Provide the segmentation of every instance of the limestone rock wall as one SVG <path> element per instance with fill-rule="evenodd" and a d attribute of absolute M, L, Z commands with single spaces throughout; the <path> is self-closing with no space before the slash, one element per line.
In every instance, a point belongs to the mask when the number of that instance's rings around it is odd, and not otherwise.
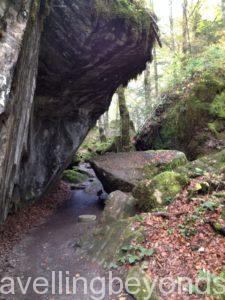
<path fill-rule="evenodd" d="M 70 163 L 70 159 L 100 115 L 105 112 L 109 105 L 113 94 L 120 84 L 124 84 L 129 80 L 145 69 L 146 62 L 151 60 L 151 54 L 157 28 L 151 16 L 147 13 L 140 19 L 137 11 L 121 6 L 122 0 L 104 0 L 80 1 L 53 0 L 49 8 L 49 2 L 42 0 L 26 1 L 26 7 L 24 1 L 14 0 L 17 4 L 4 0 L 6 5 L 0 4 L 1 14 L 8 23 L 0 40 L 0 122 L 0 220 L 4 220 L 10 210 L 16 208 L 24 201 L 35 200 L 43 196 L 59 178 L 65 167 Z M 48 15 L 43 25 L 43 15 Z"/>
<path fill-rule="evenodd" d="M 24 1 L 17 1 L 13 6 L 7 0 L 0 4 L 1 23 L 0 56 L 0 221 L 5 219 L 9 210 L 16 208 L 21 200 L 20 188 L 20 183 L 21 161 L 27 150 L 27 144 L 31 119 L 32 117 L 33 96 L 35 91 L 38 60 L 40 33 L 38 19 L 32 21 L 30 16 L 33 5 L 32 1 L 27 1 L 25 6 Z M 32 12 L 36 14 L 37 10 Z"/>

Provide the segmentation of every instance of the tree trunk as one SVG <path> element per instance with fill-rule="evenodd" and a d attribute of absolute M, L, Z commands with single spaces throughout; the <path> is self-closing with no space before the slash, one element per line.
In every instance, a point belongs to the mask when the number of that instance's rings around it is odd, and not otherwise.
<path fill-rule="evenodd" d="M 109 113 L 107 110 L 104 115 L 104 129 L 106 136 L 108 135 L 109 123 Z"/>
<path fill-rule="evenodd" d="M 104 121 L 103 116 L 101 116 L 98 121 L 99 135 L 100 141 L 102 142 L 106 142 L 106 137 L 104 127 Z"/>
<path fill-rule="evenodd" d="M 144 76 L 144 82 L 145 98 L 145 105 L 146 109 L 149 109 L 150 108 L 151 98 L 151 68 L 150 64 L 147 64 L 147 65 Z"/>
<path fill-rule="evenodd" d="M 170 14 L 169 18 L 170 24 L 170 29 L 171 39 L 172 49 L 175 54 L 176 48 L 175 41 L 174 26 L 173 11 L 173 0 L 169 0 L 169 8 Z"/>
<path fill-rule="evenodd" d="M 159 94 L 159 87 L 158 78 L 159 80 L 158 71 L 158 67 L 157 56 L 156 49 L 154 46 L 153 50 L 154 64 L 154 73 L 155 89 L 155 97 L 157 98 Z"/>
<path fill-rule="evenodd" d="M 158 66 L 157 57 L 156 48 L 154 45 L 153 50 L 153 59 L 154 71 L 154 75 L 155 91 L 155 98 L 157 98 L 159 94 L 159 89 L 158 78 L 159 80 L 158 73 Z M 154 12 L 154 0 L 150 0 L 150 4 L 152 8 L 153 12 Z"/>
<path fill-rule="evenodd" d="M 121 86 L 120 86 L 117 91 L 118 95 L 119 106 L 121 123 L 121 145 L 122 151 L 129 151 L 131 150 L 130 131 L 130 118 L 128 109 L 126 103 L 125 92 L 125 88 Z"/>
<path fill-rule="evenodd" d="M 194 10 L 193 14 L 192 15 L 192 20 L 193 18 L 192 23 L 193 23 L 191 29 L 192 33 L 195 39 L 197 35 L 197 30 L 200 22 L 202 18 L 200 10 L 201 6 L 201 1 L 198 1 L 198 2 L 195 7 Z"/>
<path fill-rule="evenodd" d="M 225 0 L 221 0 L 222 10 L 223 21 L 225 22 Z"/>
<path fill-rule="evenodd" d="M 190 36 L 188 22 L 188 0 L 183 0 L 183 5 L 182 3 L 183 11 L 183 25 L 182 23 L 183 31 L 183 43 L 182 50 L 184 54 L 188 53 L 189 51 L 191 54 L 191 49 Z"/>

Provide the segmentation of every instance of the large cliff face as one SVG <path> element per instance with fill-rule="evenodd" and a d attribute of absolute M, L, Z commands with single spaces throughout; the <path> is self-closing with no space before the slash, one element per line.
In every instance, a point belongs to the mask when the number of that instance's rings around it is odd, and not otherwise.
<path fill-rule="evenodd" d="M 33 106 L 33 97 L 35 89 L 38 60 L 40 34 L 39 23 L 38 19 L 34 20 L 29 16 L 34 8 L 31 1 L 27 1 L 25 6 L 23 1 L 18 1 L 13 4 L 9 0 L 4 0 L 0 5 L 1 26 L 0 53 L 0 222 L 5 219 L 9 210 L 15 206 L 22 200 L 21 197 L 20 177 L 21 173 L 21 160 L 24 154 L 27 150 L 29 132 L 31 123 Z M 33 11 L 34 15 L 37 12 Z"/>
<path fill-rule="evenodd" d="M 41 20 L 46 13 L 48 4 L 41 0 L 27 1 L 18 1 L 3 0 L 6 2 L 0 5 L 0 15 L 3 22 L 0 41 L 0 170 L 0 221 L 4 220 L 9 210 L 17 208 L 21 202 L 37 199 L 43 195 L 59 177 L 91 127 L 93 126 L 100 115 L 108 108 L 113 94 L 119 85 L 125 83 L 144 69 L 147 61 L 151 59 L 151 52 L 155 37 L 155 28 L 151 16 L 136 6 L 132 1 L 128 2 L 124 0 L 78 0 L 70 1 L 66 0 L 52 1 L 42 34 L 43 25 Z"/>

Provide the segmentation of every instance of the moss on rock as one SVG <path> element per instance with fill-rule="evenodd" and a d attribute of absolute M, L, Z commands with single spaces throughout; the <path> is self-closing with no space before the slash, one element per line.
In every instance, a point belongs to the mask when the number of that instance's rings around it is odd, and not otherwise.
<path fill-rule="evenodd" d="M 135 221 L 135 217 L 127 219 L 122 219 L 109 223 L 111 224 L 105 223 L 101 224 L 101 226 L 94 231 L 93 235 L 88 235 L 84 237 L 81 242 L 81 252 L 89 257 L 94 261 L 96 261 L 105 267 L 109 269 L 112 263 L 117 264 L 122 253 L 122 248 L 133 243 L 141 243 L 145 240 L 144 231 L 144 227 L 142 226 L 135 230 L 133 228 L 133 222 Z"/>
<path fill-rule="evenodd" d="M 139 183 L 136 187 L 133 192 L 134 197 L 137 198 L 139 208 L 144 211 L 150 211 L 157 207 L 168 205 L 182 189 L 186 185 L 188 184 L 188 180 L 187 176 L 176 172 L 167 171 L 157 175 L 151 180 L 144 180 Z"/>
<path fill-rule="evenodd" d="M 217 64 L 209 68 L 205 68 L 195 74 L 191 78 L 186 78 L 185 81 L 174 87 L 166 93 L 145 125 L 137 138 L 137 146 L 138 150 L 156 149 L 177 149 L 184 152 L 189 159 L 195 159 L 200 155 L 208 154 L 209 152 L 218 151 L 221 147 L 225 147 L 224 139 L 225 131 L 225 78 L 224 73 L 225 65 L 221 64 Z M 207 52 L 206 54 L 204 66 L 208 66 Z"/>
<path fill-rule="evenodd" d="M 73 170 L 65 170 L 63 173 L 62 179 L 68 182 L 73 183 L 80 183 L 86 180 L 89 177 L 85 174 L 81 173 L 77 170 L 75 169 L 71 169 Z"/>
<path fill-rule="evenodd" d="M 222 150 L 222 151 L 202 157 L 194 161 L 190 162 L 183 166 L 177 167 L 176 172 L 184 174 L 187 174 L 188 177 L 192 178 L 200 176 L 209 173 L 218 175 L 222 175 L 225 174 L 225 150 Z"/>
<path fill-rule="evenodd" d="M 145 178 L 147 179 L 151 179 L 156 175 L 164 171 L 171 171 L 180 166 L 185 165 L 188 161 L 185 154 L 181 152 L 177 151 L 176 150 L 176 155 L 172 156 L 171 154 L 172 152 L 171 151 L 161 150 L 156 151 L 158 152 L 151 150 L 145 152 L 151 154 L 156 154 L 160 155 L 160 154 L 164 155 L 164 160 L 162 159 L 153 161 L 145 166 L 144 169 Z"/>
<path fill-rule="evenodd" d="M 149 17 L 149 13 L 146 11 L 145 4 L 143 0 L 136 0 L 132 1 L 128 0 L 111 0 L 107 2 L 107 6 L 102 0 L 95 0 L 95 12 L 100 16 L 107 19 L 118 18 L 124 21 L 135 24 L 136 25 L 147 30 L 149 30 L 149 29 L 151 25 L 151 18 Z"/>

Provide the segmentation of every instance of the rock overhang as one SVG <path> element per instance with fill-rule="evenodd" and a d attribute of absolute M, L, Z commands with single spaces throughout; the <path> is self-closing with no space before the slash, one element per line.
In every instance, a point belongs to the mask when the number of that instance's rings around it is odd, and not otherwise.
<path fill-rule="evenodd" d="M 21 206 L 21 202 L 33 201 L 42 197 L 57 181 L 77 149 L 100 115 L 106 111 L 109 105 L 113 94 L 119 85 L 125 84 L 144 70 L 147 62 L 152 60 L 152 49 L 157 36 L 157 27 L 153 17 L 138 6 L 135 1 L 121 0 L 76 0 L 72 1 L 64 0 L 28 0 L 24 6 L 24 0 L 3 0 L 7 4 L 3 12 L 5 26 L 3 40 L 0 40 L 0 50 L 4 52 L 3 43 L 7 43 L 8 51 L 1 62 L 9 76 L 3 89 L 9 91 L 4 111 L 0 114 L 4 121 L 0 126 L 1 141 L 0 146 L 0 222 L 4 221 L 8 213 L 17 209 Z M 14 35 L 14 28 L 20 28 L 21 24 L 25 27 L 21 35 Z M 14 57 L 12 64 L 8 63 L 8 57 Z"/>
<path fill-rule="evenodd" d="M 57 116 L 77 114 L 76 107 L 90 108 L 98 114 L 103 113 L 109 105 L 112 95 L 120 84 L 126 85 L 129 80 L 135 77 L 145 69 L 146 63 L 152 59 L 152 49 L 157 33 L 157 28 L 153 16 L 136 4 L 136 1 L 118 0 L 67 1 L 63 0 L 53 0 L 51 12 L 46 21 L 45 29 L 42 35 L 36 95 L 37 99 L 35 107 L 40 115 L 44 115 L 50 111 Z M 63 105 L 63 110 L 56 109 Z M 46 111 L 46 102 L 48 106 Z"/>

